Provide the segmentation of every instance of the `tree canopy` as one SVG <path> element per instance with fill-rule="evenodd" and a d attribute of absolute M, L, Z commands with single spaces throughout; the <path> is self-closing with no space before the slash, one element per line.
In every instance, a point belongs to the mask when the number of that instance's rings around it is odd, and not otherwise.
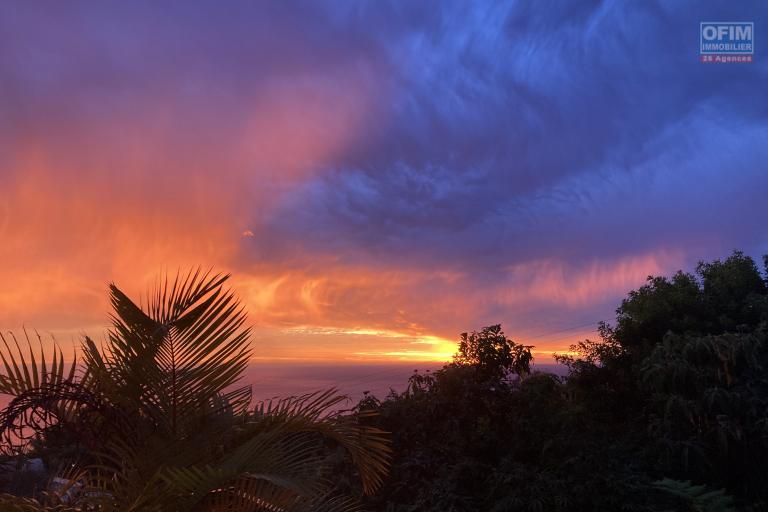
<path fill-rule="evenodd" d="M 63 481 L 88 486 L 87 501 L 101 500 L 102 510 L 352 510 L 360 499 L 369 511 L 396 512 L 544 511 L 749 512 L 768 510 L 768 277 L 749 256 L 737 251 L 726 259 L 700 263 L 693 271 L 652 277 L 620 301 L 614 322 L 598 324 L 599 339 L 582 340 L 557 359 L 568 369 L 565 377 L 540 371 L 533 363 L 533 347 L 516 343 L 497 324 L 459 335 L 455 358 L 438 371 L 413 373 L 405 390 L 382 397 L 367 395 L 350 414 L 330 414 L 327 409 L 341 400 L 332 391 L 253 407 L 246 387 L 236 385 L 250 350 L 238 302 L 222 287 L 224 276 L 192 276 L 157 290 L 143 310 L 113 286 L 114 325 L 105 348 L 85 339 L 82 368 L 65 365 L 60 350 L 44 355 L 9 338 L 0 352 L 0 391 L 15 397 L 0 416 L 9 451 L 40 455 L 63 476 Z M 0 499 L 11 510 L 41 510 L 38 500 L 4 495 Z M 85 510 L 60 499 L 56 510 Z"/>
<path fill-rule="evenodd" d="M 569 369 L 565 378 L 530 368 L 531 348 L 511 342 L 497 324 L 459 337 L 455 360 L 435 373 L 415 373 L 407 390 L 382 398 L 368 397 L 359 404 L 360 410 L 376 410 L 375 424 L 393 433 L 393 469 L 381 492 L 367 500 L 371 510 L 404 511 L 690 511 L 766 510 L 768 482 L 768 286 L 754 260 L 738 251 L 725 259 L 699 264 L 693 273 L 678 272 L 670 277 L 654 276 L 620 302 L 614 323 L 600 323 L 598 340 L 584 340 L 571 347 L 571 354 L 557 358 Z M 508 380 L 510 371 L 526 378 Z"/>
<path fill-rule="evenodd" d="M 462 333 L 458 345 L 457 352 L 453 358 L 456 365 L 475 367 L 489 377 L 501 378 L 511 373 L 521 376 L 530 373 L 530 364 L 532 360 L 531 347 L 517 344 L 507 337 L 502 330 L 501 324 L 484 327 L 480 332 Z"/>

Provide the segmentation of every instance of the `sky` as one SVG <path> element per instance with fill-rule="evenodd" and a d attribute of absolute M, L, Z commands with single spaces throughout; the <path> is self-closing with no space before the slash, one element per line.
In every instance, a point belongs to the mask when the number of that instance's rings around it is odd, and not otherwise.
<path fill-rule="evenodd" d="M 698 260 L 726 257 L 735 248 L 757 257 L 768 251 L 768 168 L 768 11 L 761 2 L 414 1 L 321 2 L 1 2 L 0 7 L 0 329 L 34 329 L 61 341 L 102 334 L 108 323 L 107 284 L 113 281 L 133 297 L 143 292 L 157 275 L 200 266 L 232 273 L 232 285 L 248 309 L 259 361 L 440 361 L 451 356 L 459 333 L 499 322 L 512 340 L 533 345 L 541 362 L 594 332 L 598 320 L 611 320 L 621 299 L 650 276 L 692 268 Z M 699 62 L 700 21 L 754 21 L 756 50 L 753 64 L 709 64 Z"/>

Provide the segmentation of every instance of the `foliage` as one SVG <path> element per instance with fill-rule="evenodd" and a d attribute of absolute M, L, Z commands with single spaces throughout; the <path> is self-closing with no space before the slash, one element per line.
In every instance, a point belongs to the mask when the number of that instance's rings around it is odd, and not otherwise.
<path fill-rule="evenodd" d="M 557 357 L 569 371 L 567 378 L 528 371 L 530 347 L 514 344 L 495 326 L 461 336 L 455 361 L 435 373 L 415 374 L 404 393 L 392 393 L 383 400 L 369 396 L 359 404 L 360 410 L 376 410 L 375 424 L 393 433 L 393 469 L 381 492 L 367 500 L 371 509 L 391 511 L 614 511 L 618 510 L 675 511 L 768 510 L 768 348 L 766 326 L 768 319 L 768 286 L 753 260 L 739 251 L 724 260 L 698 264 L 695 274 L 679 272 L 670 277 L 649 277 L 645 285 L 629 293 L 617 309 L 615 324 L 600 323 L 598 340 L 584 340 L 571 347 L 572 354 Z M 520 380 L 506 378 L 516 361 L 526 364 Z M 515 359 L 516 347 L 526 354 Z"/>
<path fill-rule="evenodd" d="M 483 328 L 480 332 L 462 333 L 454 360 L 454 364 L 474 367 L 482 371 L 485 377 L 494 378 L 500 378 L 512 373 L 522 376 L 530 373 L 530 362 L 532 361 L 531 346 L 518 345 L 506 337 L 502 330 L 501 324 Z"/>
<path fill-rule="evenodd" d="M 455 359 L 436 372 L 414 373 L 406 390 L 380 398 L 367 395 L 352 414 L 328 414 L 339 400 L 331 391 L 252 408 L 246 389 L 236 385 L 241 358 L 239 310 L 225 299 L 219 283 L 184 308 L 162 306 L 168 299 L 154 300 L 145 313 L 114 288 L 115 326 L 105 348 L 86 339 L 82 366 L 66 365 L 58 347 L 44 360 L 13 337 L 3 340 L 5 350 L 0 350 L 0 389 L 16 397 L 0 417 L 8 445 L 18 452 L 44 454 L 51 465 L 76 463 L 67 481 L 87 486 L 91 502 L 107 499 L 104 510 L 259 510 L 278 510 L 344 510 L 356 505 L 345 496 L 358 494 L 370 510 L 390 512 L 539 511 L 755 512 L 768 509 L 768 284 L 753 260 L 738 251 L 726 259 L 697 265 L 695 272 L 651 277 L 619 304 L 614 323 L 598 325 L 599 340 L 583 340 L 557 359 L 568 369 L 567 377 L 538 372 L 532 364 L 532 347 L 515 343 L 496 325 L 460 335 Z M 383 478 L 389 454 L 384 432 L 391 431 L 392 467 L 388 478 Z M 6 497 L 10 510 L 30 510 L 30 502 Z M 376 495 L 359 495 L 358 482 L 366 492 L 383 485 Z M 229 321 L 216 321 L 222 311 L 229 311 Z"/>
<path fill-rule="evenodd" d="M 679 481 L 668 479 L 664 479 L 654 483 L 654 487 L 658 489 L 683 499 L 690 504 L 691 509 L 697 512 L 735 512 L 733 498 L 726 494 L 722 489 L 714 490 L 710 490 L 704 485 L 694 485 L 689 481 Z"/>
<path fill-rule="evenodd" d="M 343 399 L 335 390 L 251 406 L 251 388 L 237 384 L 252 354 L 244 311 L 232 292 L 222 288 L 228 276 L 197 272 L 160 282 L 146 299 L 146 307 L 139 307 L 114 285 L 110 285 L 113 328 L 101 347 L 87 337 L 82 346 L 82 360 L 66 365 L 58 346 L 49 354 L 28 340 L 25 348 L 16 338 L 4 339 L 0 358 L 6 371 L 0 375 L 0 392 L 14 397 L 0 416 L 7 451 L 20 455 L 41 454 L 69 484 L 64 491 L 48 495 L 49 507 L 68 505 L 84 510 L 184 510 L 353 510 L 355 501 L 332 492 L 327 460 L 327 445 L 342 447 L 366 494 L 378 488 L 386 472 L 390 447 L 382 430 L 361 423 L 360 416 L 331 413 Z M 23 507 L 32 506 L 18 499 L 0 498 L 6 506 Z"/>

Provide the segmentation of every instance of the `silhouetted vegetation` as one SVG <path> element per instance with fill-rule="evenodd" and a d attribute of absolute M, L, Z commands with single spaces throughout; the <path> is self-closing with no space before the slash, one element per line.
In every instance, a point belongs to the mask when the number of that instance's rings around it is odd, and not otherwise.
<path fill-rule="evenodd" d="M 364 492 L 376 490 L 386 473 L 389 448 L 386 436 L 380 430 L 360 424 L 358 415 L 340 415 L 331 411 L 345 398 L 331 391 L 251 406 L 251 386 L 236 385 L 252 354 L 243 310 L 233 294 L 222 287 L 228 276 L 191 273 L 172 282 L 164 281 L 146 298 L 143 310 L 116 287 L 111 286 L 113 328 L 102 346 L 86 337 L 82 349 L 82 360 L 67 365 L 58 346 L 47 352 L 30 339 L 2 338 L 0 393 L 14 397 L 0 415 L 6 470 L 18 469 L 14 464 L 42 463 L 49 477 L 42 487 L 27 489 L 15 477 L 26 472 L 11 472 L 11 490 L 35 495 L 24 498 L 9 494 L 0 495 L 0 510 L 198 511 L 355 511 L 356 500 L 332 490 L 331 465 L 341 457 Z"/>
<path fill-rule="evenodd" d="M 328 392 L 253 409 L 248 388 L 234 386 L 249 354 L 240 309 L 231 294 L 221 289 L 224 277 L 191 277 L 152 295 L 143 311 L 113 286 L 114 327 L 104 348 L 85 339 L 83 367 L 66 366 L 58 349 L 46 359 L 9 339 L 1 352 L 0 392 L 15 397 L 0 417 L 10 462 L 41 456 L 50 475 L 59 476 L 59 490 L 37 482 L 8 481 L 13 488 L 32 497 L 0 496 L 1 510 L 352 510 L 357 505 L 346 495 L 357 494 L 369 510 L 385 512 L 540 511 L 756 511 L 768 509 L 768 285 L 753 259 L 737 252 L 725 260 L 699 264 L 693 274 L 679 272 L 670 278 L 653 277 L 622 301 L 613 324 L 599 324 L 599 339 L 579 342 L 557 360 L 568 368 L 567 377 L 534 371 L 531 346 L 516 344 L 496 325 L 461 335 L 455 359 L 437 372 L 414 373 L 406 390 L 382 399 L 367 395 L 350 415 L 324 413 L 341 399 Z M 389 448 L 382 431 L 391 432 L 392 457 L 390 475 L 385 479 Z M 378 493 L 364 496 L 383 483 Z"/>
<path fill-rule="evenodd" d="M 765 279 L 752 259 L 738 252 L 725 260 L 699 264 L 694 274 L 679 272 L 670 278 L 654 277 L 620 303 L 614 325 L 600 324 L 600 340 L 586 340 L 570 348 L 572 353 L 557 358 L 570 369 L 567 378 L 530 371 L 531 347 L 518 345 L 506 337 L 498 325 L 462 336 L 454 362 L 433 373 L 414 373 L 406 392 L 392 393 L 382 401 L 369 395 L 359 405 L 360 410 L 378 412 L 372 423 L 393 433 L 394 458 L 391 473 L 382 491 L 367 500 L 370 510 L 389 511 L 689 511 L 764 510 L 768 508 L 768 350 L 766 339 L 768 292 Z"/>

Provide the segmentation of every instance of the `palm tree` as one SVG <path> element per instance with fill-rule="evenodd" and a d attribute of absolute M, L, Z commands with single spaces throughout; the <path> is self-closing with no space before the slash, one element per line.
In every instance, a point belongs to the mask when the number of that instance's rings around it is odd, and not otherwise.
<path fill-rule="evenodd" d="M 82 358 L 66 366 L 61 349 L 56 346 L 47 353 L 27 336 L 20 342 L 15 336 L 2 337 L 0 392 L 13 398 L 0 415 L 0 425 L 6 451 L 16 454 L 29 453 L 36 446 L 66 446 L 66 453 L 58 458 L 62 488 L 48 498 L 79 510 L 130 511 L 253 511 L 354 510 L 355 501 L 334 491 L 327 464 L 329 447 L 343 452 L 354 467 L 364 493 L 374 492 L 387 472 L 390 448 L 385 433 L 362 423 L 359 416 L 333 413 L 345 398 L 332 390 L 251 406 L 251 387 L 238 384 L 252 354 L 243 308 L 232 292 L 222 287 L 229 276 L 197 271 L 159 282 L 147 296 L 145 307 L 136 304 L 114 285 L 110 285 L 113 325 L 102 345 L 86 337 L 81 348 Z M 0 495 L 0 503 L 29 511 L 31 501 Z"/>

